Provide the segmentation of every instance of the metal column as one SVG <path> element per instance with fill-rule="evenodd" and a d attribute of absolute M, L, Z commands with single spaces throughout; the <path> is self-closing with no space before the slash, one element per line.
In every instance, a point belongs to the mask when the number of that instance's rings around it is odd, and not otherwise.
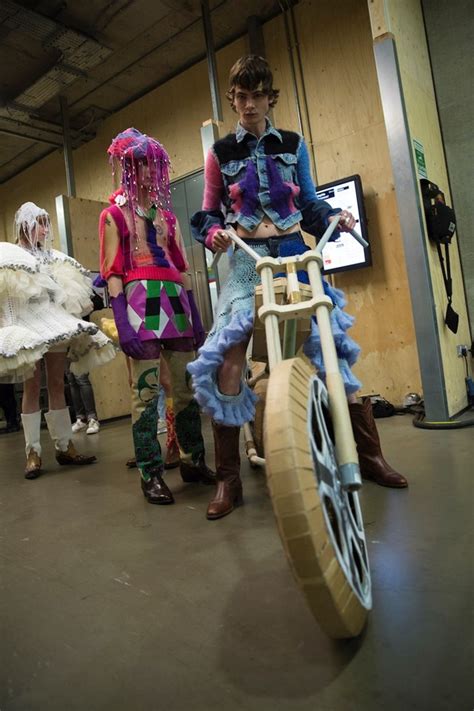
<path fill-rule="evenodd" d="M 73 159 L 71 138 L 69 120 L 69 112 L 67 98 L 61 95 L 59 98 L 61 110 L 63 129 L 63 135 L 64 155 L 66 176 L 67 188 L 67 193 L 69 197 L 76 197 L 76 192 L 73 163 Z"/>
<path fill-rule="evenodd" d="M 426 244 L 424 225 L 418 187 L 418 181 L 411 148 L 411 142 L 404 101 L 395 42 L 390 36 L 375 43 L 374 48 L 376 66 L 397 198 L 415 326 L 426 415 L 429 420 L 444 421 L 449 419 L 448 404 L 433 291 Z"/>

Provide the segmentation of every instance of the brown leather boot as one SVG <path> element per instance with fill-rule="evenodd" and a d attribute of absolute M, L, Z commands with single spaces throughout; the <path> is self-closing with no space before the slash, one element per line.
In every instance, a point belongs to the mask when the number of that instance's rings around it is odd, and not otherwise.
<path fill-rule="evenodd" d="M 240 454 L 239 449 L 240 427 L 235 426 L 230 427 L 213 422 L 212 423 L 214 432 L 217 487 L 215 495 L 208 505 L 207 514 L 207 519 L 214 520 L 225 516 L 232 512 L 235 507 L 243 503 L 242 488 L 240 477 Z"/>
<path fill-rule="evenodd" d="M 361 473 L 363 478 L 375 481 L 379 485 L 395 488 L 404 488 L 408 486 L 408 481 L 385 461 L 381 450 L 380 441 L 373 415 L 371 400 L 367 397 L 363 399 L 363 403 L 349 404 L 349 408 L 354 437 L 356 443 Z"/>
<path fill-rule="evenodd" d="M 56 449 L 56 461 L 61 465 L 87 465 L 96 461 L 96 457 L 93 455 L 90 456 L 79 454 L 71 441 L 69 441 L 68 448 L 64 451 Z"/>
<path fill-rule="evenodd" d="M 152 475 L 148 481 L 145 481 L 141 476 L 141 487 L 146 500 L 151 504 L 164 505 L 173 504 L 174 500 L 173 495 L 164 481 L 160 473 Z"/>
<path fill-rule="evenodd" d="M 187 462 L 181 461 L 180 466 L 180 473 L 182 478 L 185 483 L 202 483 L 206 485 L 216 485 L 216 474 L 205 464 L 204 455 L 200 455 L 196 462 Z"/>
<path fill-rule="evenodd" d="M 25 479 L 32 480 L 37 478 L 42 474 L 41 465 L 41 459 L 37 452 L 31 448 L 27 456 L 27 460 L 25 468 Z"/>

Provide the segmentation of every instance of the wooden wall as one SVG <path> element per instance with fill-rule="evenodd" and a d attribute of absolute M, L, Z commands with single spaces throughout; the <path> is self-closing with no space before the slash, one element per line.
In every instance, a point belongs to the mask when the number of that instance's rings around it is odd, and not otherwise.
<path fill-rule="evenodd" d="M 390 161 L 376 76 L 368 7 L 364 0 L 345 0 L 341 4 L 328 0 L 303 0 L 294 8 L 309 108 L 308 121 L 313 132 L 318 183 L 360 172 L 364 188 L 374 267 L 334 276 L 335 285 L 347 291 L 348 311 L 358 318 L 351 335 L 362 345 L 362 353 L 356 371 L 367 393 L 379 392 L 393 402 L 400 403 L 407 392 L 421 390 L 418 358 L 406 270 Z M 166 145 L 173 162 L 173 177 L 180 177 L 202 167 L 200 124 L 212 115 L 206 65 L 203 61 L 105 121 L 94 140 L 74 152 L 77 193 L 82 199 L 104 201 L 113 187 L 106 149 L 114 135 L 130 125 L 157 137 Z M 55 214 L 54 197 L 65 192 L 63 157 L 56 152 L 0 187 L 0 208 L 3 213 L 3 224 L 8 226 L 18 205 L 25 200 L 34 200 Z M 264 26 L 266 49 L 281 95 L 273 116 L 277 125 L 298 130 L 296 107 L 283 20 L 279 16 Z M 217 60 L 224 115 L 223 133 L 231 130 L 236 120 L 224 96 L 229 68 L 236 59 L 248 50 L 246 40 L 242 39 L 217 52 Z M 91 266 L 95 260 L 86 253 L 93 249 L 91 232 L 86 230 L 86 236 L 78 238 L 77 250 Z M 402 9 L 410 5 L 409 0 L 397 0 L 393 7 Z M 428 149 L 427 139 L 419 132 L 421 140 Z"/>
<path fill-rule="evenodd" d="M 427 45 L 420 0 L 377 0 L 370 3 L 373 36 L 375 40 L 387 33 L 394 37 L 397 50 L 402 87 L 411 139 L 418 139 L 424 147 L 428 178 L 438 185 L 446 195 L 447 201 L 451 204 L 446 166 Z M 462 343 L 469 344 L 471 340 L 463 280 L 457 242 L 455 238 L 450 249 L 454 299 L 453 306 L 460 316 L 459 332 L 455 335 L 444 325 L 447 298 L 436 248 L 429 240 L 425 231 L 434 301 L 450 417 L 468 405 L 465 386 L 465 366 L 463 360 L 457 357 L 456 345 Z"/>
<path fill-rule="evenodd" d="M 122 352 L 118 352 L 114 360 L 91 371 L 90 378 L 93 387 L 99 421 L 130 414 L 131 406 L 130 389 L 128 381 L 128 373 L 125 358 Z M 114 317 L 110 308 L 95 312 L 91 316 L 91 320 L 100 327 L 100 319 L 103 317 L 110 318 Z"/>
<path fill-rule="evenodd" d="M 345 291 L 348 299 L 347 310 L 358 319 L 350 334 L 363 347 L 355 372 L 362 382 L 364 393 L 380 393 L 392 402 L 400 403 L 409 391 L 421 392 L 420 376 L 411 305 L 389 153 L 374 61 L 369 16 L 366 3 L 356 0 L 344 0 L 344 12 L 330 0 L 303 0 L 295 8 L 298 37 L 309 109 L 309 115 L 319 184 L 359 172 L 362 180 L 373 260 L 373 267 L 333 276 L 334 284 Z M 281 97 L 274 111 L 276 124 L 297 130 L 298 126 L 289 60 L 285 55 L 287 45 L 283 22 L 278 18 L 264 27 L 267 53 L 275 72 L 275 84 L 281 91 Z M 316 28 L 331 28 L 325 32 Z"/>

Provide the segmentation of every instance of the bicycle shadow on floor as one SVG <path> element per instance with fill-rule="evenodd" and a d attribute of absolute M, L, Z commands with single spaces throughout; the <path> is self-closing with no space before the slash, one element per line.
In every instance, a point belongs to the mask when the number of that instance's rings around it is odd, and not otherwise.
<path fill-rule="evenodd" d="M 276 554 L 260 562 L 257 569 L 256 560 L 241 560 L 242 577 L 227 601 L 220 624 L 221 630 L 218 651 L 218 664 L 231 683 L 241 691 L 251 696 L 296 699 L 315 695 L 333 682 L 351 662 L 363 644 L 364 632 L 355 640 L 330 640 L 320 629 L 310 612 L 281 551 L 280 555 Z"/>

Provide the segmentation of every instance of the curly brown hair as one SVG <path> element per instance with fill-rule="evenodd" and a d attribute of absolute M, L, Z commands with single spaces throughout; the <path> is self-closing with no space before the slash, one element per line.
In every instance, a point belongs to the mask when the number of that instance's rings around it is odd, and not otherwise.
<path fill-rule="evenodd" d="M 261 90 L 268 95 L 270 99 L 269 104 L 271 109 L 275 106 L 277 102 L 279 94 L 279 90 L 273 88 L 273 75 L 267 61 L 262 57 L 255 55 L 247 55 L 238 59 L 230 70 L 229 81 L 229 88 L 225 95 L 230 103 L 233 110 L 236 111 L 234 102 L 235 94 L 235 87 L 240 86 L 249 91 L 255 91 L 261 87 Z"/>

